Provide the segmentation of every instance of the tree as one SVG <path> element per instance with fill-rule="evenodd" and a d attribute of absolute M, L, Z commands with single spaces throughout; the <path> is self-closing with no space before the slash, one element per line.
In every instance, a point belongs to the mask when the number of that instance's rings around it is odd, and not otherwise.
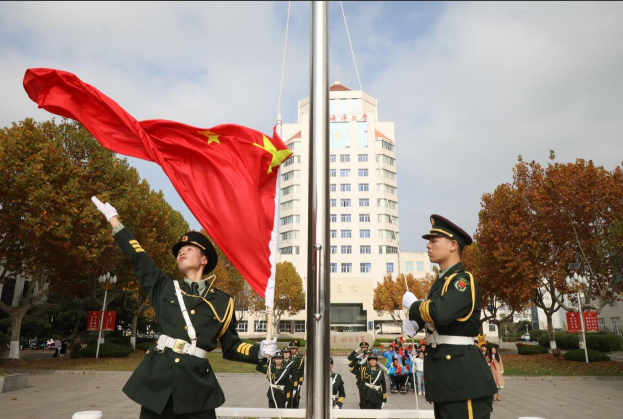
<path fill-rule="evenodd" d="M 589 283 L 586 293 L 588 307 L 599 309 L 612 300 L 621 290 L 621 283 L 617 282 L 616 265 L 612 256 L 622 244 L 616 241 L 619 236 L 609 228 L 623 212 L 623 176 L 620 166 L 609 172 L 579 158 L 575 163 L 551 163 L 545 168 L 535 162 L 527 163 L 520 159 L 514 169 L 513 183 L 499 185 L 493 193 L 483 195 L 478 230 L 476 236 L 486 255 L 494 261 L 505 286 L 518 289 L 520 293 L 532 287 L 532 300 L 546 315 L 551 346 L 555 348 L 552 321 L 552 315 L 562 307 L 566 307 L 560 296 L 569 291 L 564 279 L 569 275 L 568 267 L 570 263 L 578 261 L 584 262 Z M 550 159 L 556 158 L 552 151 Z"/>
<path fill-rule="evenodd" d="M 305 293 L 303 290 L 303 284 L 301 278 L 293 264 L 289 262 L 280 262 L 276 266 L 274 305 L 273 310 L 274 315 L 273 320 L 273 329 L 278 333 L 280 320 L 285 312 L 290 316 L 294 316 L 301 310 L 305 308 Z M 262 312 L 266 310 L 265 301 L 256 293 L 252 290 L 250 290 L 252 298 L 251 310 L 254 312 Z"/>
<path fill-rule="evenodd" d="M 435 280 L 435 277 L 427 273 L 424 278 L 415 278 L 412 273 L 406 274 L 401 274 L 394 280 L 391 273 L 387 273 L 384 277 L 382 282 L 378 283 L 374 290 L 373 303 L 373 307 L 379 316 L 389 314 L 395 324 L 400 324 L 405 316 L 404 310 L 402 307 L 402 297 L 406 291 L 405 280 L 407 281 L 409 291 L 413 292 L 418 299 L 421 300 L 427 297 Z"/>

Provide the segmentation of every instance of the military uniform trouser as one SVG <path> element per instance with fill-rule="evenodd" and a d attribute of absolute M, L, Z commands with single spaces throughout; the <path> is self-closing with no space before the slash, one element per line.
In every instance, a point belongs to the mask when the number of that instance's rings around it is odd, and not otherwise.
<path fill-rule="evenodd" d="M 378 403 L 374 403 L 364 399 L 362 399 L 362 409 L 382 409 L 382 402 Z"/>
<path fill-rule="evenodd" d="M 493 409 L 493 396 L 489 396 L 477 399 L 452 402 L 434 402 L 434 413 L 436 419 L 490 419 L 490 415 Z"/>
<path fill-rule="evenodd" d="M 292 398 L 292 406 L 290 407 L 297 409 L 299 408 L 300 397 L 300 387 L 297 391 L 296 395 Z"/>
<path fill-rule="evenodd" d="M 276 407 L 274 401 L 270 400 L 269 401 L 269 408 L 277 408 L 275 407 L 282 408 L 286 408 L 285 403 L 287 402 L 277 402 L 277 406 Z"/>
<path fill-rule="evenodd" d="M 210 410 L 206 411 L 189 413 L 179 414 L 175 415 L 173 408 L 173 400 L 171 395 L 161 415 L 148 409 L 142 406 L 141 409 L 139 419 L 216 419 L 215 410 Z"/>

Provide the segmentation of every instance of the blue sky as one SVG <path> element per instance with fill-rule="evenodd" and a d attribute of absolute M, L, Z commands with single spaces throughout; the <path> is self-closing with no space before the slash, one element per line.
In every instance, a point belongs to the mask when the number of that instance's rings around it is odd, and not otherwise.
<path fill-rule="evenodd" d="M 524 159 L 548 163 L 549 149 L 555 149 L 558 161 L 565 162 L 585 157 L 610 170 L 623 161 L 623 3 L 575 2 L 530 3 L 488 2 L 429 3 L 425 2 L 344 2 L 345 9 L 364 90 L 378 99 L 380 119 L 395 121 L 398 162 L 398 188 L 402 250 L 425 250 L 421 234 L 429 229 L 429 214 L 440 213 L 473 233 L 477 226 L 481 195 L 512 179 L 512 168 L 521 153 Z M 49 67 L 70 71 L 107 94 L 138 119 L 170 119 L 201 127 L 233 122 L 270 133 L 276 117 L 287 2 L 140 2 L 1 2 L 0 7 L 0 126 L 29 117 L 42 121 L 53 117 L 30 101 L 22 88 L 23 73 L 29 67 Z M 282 106 L 284 122 L 296 121 L 296 102 L 309 93 L 309 2 L 293 2 Z M 330 2 L 330 75 L 334 81 L 338 65 L 340 82 L 356 90 L 358 85 L 338 2 Z M 134 159 L 129 160 L 154 189 L 161 189 L 172 206 L 183 213 L 193 227 L 199 227 L 158 166 Z"/>

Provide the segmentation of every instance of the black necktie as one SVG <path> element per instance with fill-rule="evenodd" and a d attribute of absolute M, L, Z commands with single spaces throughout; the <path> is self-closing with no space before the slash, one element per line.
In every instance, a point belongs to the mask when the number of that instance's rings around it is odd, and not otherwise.
<path fill-rule="evenodd" d="M 191 285 L 191 289 L 194 295 L 199 295 L 199 286 L 197 282 L 193 282 Z"/>

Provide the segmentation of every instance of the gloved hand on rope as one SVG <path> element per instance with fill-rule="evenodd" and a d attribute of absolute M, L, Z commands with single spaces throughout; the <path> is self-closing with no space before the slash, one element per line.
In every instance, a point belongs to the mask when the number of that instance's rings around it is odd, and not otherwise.
<path fill-rule="evenodd" d="M 259 353 L 259 357 L 260 359 L 273 356 L 276 355 L 277 349 L 277 344 L 276 339 L 271 339 L 273 340 L 262 340 L 260 343 Z"/>
<path fill-rule="evenodd" d="M 414 337 L 417 332 L 419 328 L 418 324 L 415 320 L 404 319 L 403 321 L 403 325 L 402 325 L 404 333 L 409 337 Z"/>
<path fill-rule="evenodd" d="M 411 292 L 407 291 L 403 296 L 402 301 L 402 305 L 405 310 L 409 310 L 411 306 L 414 302 L 418 301 L 417 297 Z"/>

